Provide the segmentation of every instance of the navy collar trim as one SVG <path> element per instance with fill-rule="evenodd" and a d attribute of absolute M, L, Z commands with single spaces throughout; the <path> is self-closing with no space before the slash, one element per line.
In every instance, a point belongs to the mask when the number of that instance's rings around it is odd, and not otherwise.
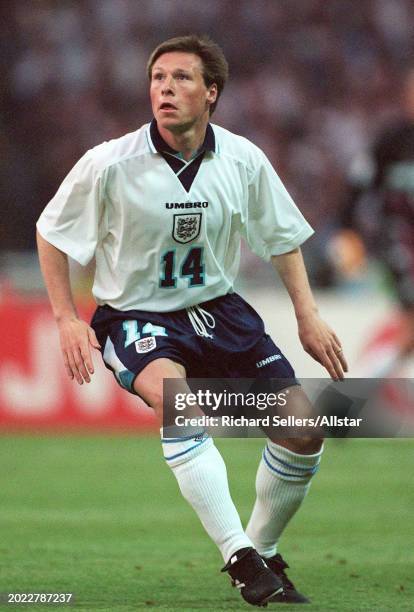
<path fill-rule="evenodd" d="M 177 155 L 178 151 L 175 150 L 166 143 L 160 134 L 158 129 L 156 120 L 152 119 L 150 126 L 150 135 L 152 143 L 158 153 L 169 153 L 173 155 Z M 207 151 L 216 152 L 216 143 L 214 131 L 210 123 L 207 126 L 204 141 L 197 154 Z"/>

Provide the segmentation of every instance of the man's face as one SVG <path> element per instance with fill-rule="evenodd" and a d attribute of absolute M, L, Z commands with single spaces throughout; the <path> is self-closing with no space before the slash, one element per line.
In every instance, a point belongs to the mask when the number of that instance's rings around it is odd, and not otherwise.
<path fill-rule="evenodd" d="M 215 84 L 207 88 L 204 82 L 202 71 L 202 61 L 196 54 L 182 52 L 170 52 L 162 55 L 157 59 L 152 68 L 150 94 L 153 113 L 158 125 L 173 132 L 182 132 L 190 128 L 201 119 L 209 117 L 209 105 L 215 101 L 217 96 L 217 88 Z"/>

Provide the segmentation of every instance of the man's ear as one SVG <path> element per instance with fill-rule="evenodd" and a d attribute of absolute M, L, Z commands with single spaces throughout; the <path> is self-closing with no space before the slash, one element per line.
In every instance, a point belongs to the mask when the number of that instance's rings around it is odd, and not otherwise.
<path fill-rule="evenodd" d="M 217 100 L 218 90 L 216 83 L 213 83 L 212 85 L 208 87 L 207 96 L 207 100 L 209 104 L 213 104 Z"/>

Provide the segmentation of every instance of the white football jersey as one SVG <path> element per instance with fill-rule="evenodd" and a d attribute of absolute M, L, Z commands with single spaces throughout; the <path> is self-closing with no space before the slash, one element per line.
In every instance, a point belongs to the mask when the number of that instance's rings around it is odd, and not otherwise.
<path fill-rule="evenodd" d="M 218 126 L 209 124 L 204 145 L 193 159 L 187 163 L 161 139 L 155 121 L 134 132 L 102 144 L 90 150 L 77 162 L 39 218 L 37 228 L 43 238 L 84 266 L 95 256 L 96 266 L 93 293 L 98 305 L 106 304 L 123 311 L 132 309 L 166 312 L 182 309 L 231 292 L 238 269 L 240 254 L 240 236 L 244 237 L 254 253 L 268 261 L 272 255 L 287 253 L 300 245 L 314 233 L 289 195 L 264 153 L 249 141 Z"/>

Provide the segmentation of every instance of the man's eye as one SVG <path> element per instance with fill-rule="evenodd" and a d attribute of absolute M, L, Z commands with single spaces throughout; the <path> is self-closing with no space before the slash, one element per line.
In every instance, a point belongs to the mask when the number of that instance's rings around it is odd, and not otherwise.
<path fill-rule="evenodd" d="M 162 74 L 155 74 L 154 76 L 153 74 L 153 79 L 156 80 L 161 80 L 163 78 Z"/>
<path fill-rule="evenodd" d="M 188 75 L 182 74 L 180 74 L 175 77 L 179 80 L 187 80 L 189 78 Z"/>

